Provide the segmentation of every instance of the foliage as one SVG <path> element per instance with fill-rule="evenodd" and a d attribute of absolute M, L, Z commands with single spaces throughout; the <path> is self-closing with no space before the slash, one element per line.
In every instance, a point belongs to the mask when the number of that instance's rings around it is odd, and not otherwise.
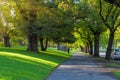
<path fill-rule="evenodd" d="M 109 31 L 105 31 L 107 32 L 103 32 L 100 37 L 100 45 L 101 47 L 106 49 L 107 47 L 107 45 L 109 37 Z"/>
<path fill-rule="evenodd" d="M 85 38 L 87 35 L 85 34 L 90 34 L 90 35 L 93 39 L 93 35 L 95 32 L 99 32 L 101 33 L 105 31 L 106 31 L 106 27 L 104 26 L 102 21 L 99 15 L 99 0 L 83 0 L 79 1 L 69 0 L 29 0 L 31 1 L 25 0 L 8 0 L 10 1 L 4 0 L 4 5 L 2 5 L 0 9 L 1 9 L 0 13 L 2 13 L 2 14 L 4 18 L 3 18 L 6 22 L 7 23 L 11 22 L 10 23 L 12 26 L 12 28 L 7 27 L 9 26 L 4 27 L 2 23 L 2 19 L 1 17 L 0 24 L 1 26 L 0 33 L 4 33 L 5 29 L 9 35 L 10 33 L 10 38 L 12 35 L 11 41 L 13 45 L 17 44 L 18 46 L 18 41 L 21 40 L 23 40 L 21 34 L 24 34 L 25 39 L 27 39 L 26 37 L 29 33 L 30 32 L 31 34 L 35 34 L 40 37 L 44 38 L 45 40 L 47 39 L 52 40 L 58 43 L 58 42 L 71 43 L 75 43 L 75 45 L 80 46 L 80 45 L 84 46 L 86 45 L 88 41 L 78 37 L 76 39 L 75 35 L 77 36 L 77 34 L 73 32 L 75 32 L 75 27 L 80 28 L 79 31 L 83 33 L 82 34 Z M 106 14 L 109 10 L 111 6 L 106 2 L 102 1 L 104 7 L 102 12 L 104 19 L 106 15 Z M 101 39 L 101 45 L 105 47 L 109 32 L 106 33 L 100 37 L 106 37 Z M 114 15 L 110 14 L 107 19 L 108 22 L 111 26 L 112 24 L 112 16 Z M 115 24 L 115 25 L 119 24 L 119 17 L 118 19 Z M 115 9 L 119 10 L 120 9 L 115 7 L 117 6 L 113 6 L 113 9 Z M 116 37 L 116 41 L 118 42 L 119 40 L 120 39 Z M 114 12 L 114 10 L 111 10 L 112 14 Z M 78 39 L 77 42 L 75 42 L 76 40 L 77 39 Z M 117 16 L 117 13 L 114 14 Z M 23 41 L 26 43 L 26 40 Z M 93 34 L 90 33 L 92 32 Z"/>
<path fill-rule="evenodd" d="M 3 42 L 0 42 L 0 47 L 3 47 L 4 46 Z"/>
<path fill-rule="evenodd" d="M 94 36 L 94 56 L 99 56 L 99 38 L 100 34 L 106 31 L 106 27 L 104 27 L 103 23 L 100 17 L 98 12 L 98 8 L 95 8 L 98 6 L 94 3 L 96 3 L 96 0 L 92 3 L 94 4 L 91 4 L 91 0 L 88 0 L 87 2 L 86 0 L 85 4 L 83 0 L 83 4 L 78 6 L 79 8 L 79 9 L 80 14 L 77 14 L 79 15 L 79 16 L 75 23 L 77 28 L 77 32 L 79 32 L 79 33 L 83 38 L 87 40 L 86 46 L 87 45 L 89 44 L 87 43 L 91 44 L 91 49 L 92 47 L 93 37 L 91 36 Z M 82 14 L 84 15 L 80 15 L 81 14 Z M 92 49 L 91 52 L 93 51 Z M 90 33 L 90 37 L 89 35 Z"/>
<path fill-rule="evenodd" d="M 120 7 L 120 1 L 118 0 L 104 0 L 107 2 L 111 4 L 112 4 L 116 5 Z"/>
<path fill-rule="evenodd" d="M 72 10 L 73 9 L 73 5 L 71 8 L 71 5 L 72 3 L 68 1 L 59 1 L 54 3 L 54 1 L 52 2 L 58 7 L 51 7 L 53 8 L 52 13 L 53 14 L 55 15 L 51 17 L 53 18 L 49 20 L 50 19 L 47 19 L 50 24 L 48 25 L 51 26 L 49 25 L 53 24 L 51 27 L 48 27 L 52 29 L 48 30 L 47 31 L 48 34 L 50 31 L 53 31 L 51 37 L 54 41 L 58 43 L 58 42 L 62 42 L 67 43 L 65 42 L 71 43 L 75 42 L 75 39 L 72 32 L 74 31 L 73 28 L 74 28 L 73 23 L 73 19 L 74 17 L 73 16 L 74 14 Z"/>
<path fill-rule="evenodd" d="M 13 22 L 11 12 L 11 7 L 6 3 L 4 3 L 0 8 L 0 15 L 1 23 L 0 21 L 1 27 L 1 31 L 0 29 L 1 33 L 6 33 L 4 32 L 8 33 L 13 27 L 12 20 Z"/>
<path fill-rule="evenodd" d="M 120 21 L 119 23 L 120 19 L 119 17 L 120 15 L 120 8 L 118 6 L 111 4 L 108 3 L 107 5 L 106 2 L 101 1 L 103 0 L 99 0 L 99 6 L 100 4 L 99 9 L 99 14 L 103 22 L 106 27 L 106 29 L 107 27 L 110 33 L 109 36 L 108 46 L 107 47 L 105 59 L 110 60 L 110 54 L 112 50 L 113 44 L 115 33 L 119 26 L 120 26 Z"/>
<path fill-rule="evenodd" d="M 120 40 L 119 36 L 120 38 L 119 32 L 120 34 L 120 29 L 119 27 L 115 33 L 114 44 L 113 42 L 114 47 L 120 47 Z"/>
<path fill-rule="evenodd" d="M 14 15 L 15 26 L 19 29 L 21 29 L 23 33 L 29 34 L 30 29 L 32 34 L 36 28 L 36 26 L 34 22 L 36 21 L 36 19 L 37 13 L 40 7 L 41 6 L 37 6 L 43 2 L 41 1 L 34 1 L 32 0 L 27 2 L 27 0 L 22 0 L 24 1 L 18 0 L 12 0 L 9 2 L 12 7 L 13 5 L 13 7 L 15 14 L 14 12 L 15 17 Z M 32 22 L 34 23 L 31 23 Z"/>

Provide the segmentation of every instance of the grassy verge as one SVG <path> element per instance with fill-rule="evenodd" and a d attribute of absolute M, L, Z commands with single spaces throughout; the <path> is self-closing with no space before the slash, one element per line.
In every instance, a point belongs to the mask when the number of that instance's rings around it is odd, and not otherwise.
<path fill-rule="evenodd" d="M 18 47 L 14 47 L 12 48 L 0 48 L 0 80 L 43 80 L 51 73 L 53 69 L 61 63 L 66 60 L 71 56 L 66 53 L 67 52 L 58 51 L 54 49 L 50 49 L 47 51 L 46 52 L 40 51 L 40 53 L 37 53 L 29 52 L 25 50 L 27 48 L 20 47 L 22 48 Z"/>
<path fill-rule="evenodd" d="M 119 80 L 120 80 L 120 70 L 113 73 Z"/>
<path fill-rule="evenodd" d="M 113 72 L 114 77 L 115 76 L 120 80 L 120 62 L 113 62 L 113 61 L 110 63 L 106 65 L 109 67 L 111 67 L 119 69 L 119 70 Z"/>
<path fill-rule="evenodd" d="M 112 72 L 112 74 L 120 80 L 120 62 L 114 61 L 112 60 L 108 61 L 103 58 L 93 58 L 93 62 L 94 60 L 99 66 L 99 64 L 103 66 L 104 67 L 113 69 L 111 68 L 113 68 L 117 69 Z"/>
<path fill-rule="evenodd" d="M 120 80 L 120 61 L 109 60 L 111 61 L 106 60 L 103 58 L 102 57 L 98 58 L 92 56 L 88 56 L 90 55 L 83 52 L 82 54 L 84 54 L 86 56 L 91 58 L 93 62 L 94 61 L 97 65 L 100 65 L 104 67 L 114 69 L 112 72 L 113 75 L 119 79 L 117 80 Z M 116 69 L 116 70 L 115 71 L 115 69 Z"/>

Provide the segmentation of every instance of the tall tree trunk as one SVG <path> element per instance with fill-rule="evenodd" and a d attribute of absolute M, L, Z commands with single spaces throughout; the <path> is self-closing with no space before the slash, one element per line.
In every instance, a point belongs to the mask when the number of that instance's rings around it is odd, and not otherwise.
<path fill-rule="evenodd" d="M 86 47 L 81 46 L 81 50 L 82 52 L 86 52 Z"/>
<path fill-rule="evenodd" d="M 46 37 L 45 42 L 44 44 L 44 38 L 43 37 L 39 37 L 41 48 L 42 51 L 46 51 L 48 44 L 48 39 Z"/>
<path fill-rule="evenodd" d="M 111 31 L 110 33 L 110 37 L 108 43 L 106 54 L 105 58 L 106 60 L 110 60 L 112 48 L 112 46 L 114 38 L 114 32 Z"/>
<path fill-rule="evenodd" d="M 89 40 L 90 48 L 89 54 L 92 55 L 93 55 L 93 45 L 91 40 L 90 42 Z"/>
<path fill-rule="evenodd" d="M 89 53 L 90 46 L 88 42 L 86 48 L 86 53 Z"/>
<path fill-rule="evenodd" d="M 4 34 L 4 46 L 7 47 L 11 47 L 10 43 L 10 39 L 9 34 Z"/>
<path fill-rule="evenodd" d="M 87 51 L 88 47 L 89 46 L 85 46 L 85 53 L 88 53 L 88 49 Z"/>
<path fill-rule="evenodd" d="M 37 52 L 38 52 L 38 45 L 37 36 L 32 34 L 28 36 L 28 51 Z"/>
<path fill-rule="evenodd" d="M 96 33 L 94 33 L 94 57 L 99 57 L 99 41 L 100 33 L 98 32 Z"/>

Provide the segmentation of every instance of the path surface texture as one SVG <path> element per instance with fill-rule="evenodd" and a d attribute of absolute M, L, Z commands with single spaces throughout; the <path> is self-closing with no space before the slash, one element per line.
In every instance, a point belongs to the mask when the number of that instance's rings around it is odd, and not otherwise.
<path fill-rule="evenodd" d="M 63 63 L 59 66 L 58 65 L 58 69 L 57 67 L 46 80 L 117 80 L 117 79 L 113 77 L 110 73 L 110 69 L 109 71 L 108 69 L 103 67 L 99 65 L 99 66 L 87 57 L 83 55 L 78 52 L 76 52 L 69 60 Z"/>

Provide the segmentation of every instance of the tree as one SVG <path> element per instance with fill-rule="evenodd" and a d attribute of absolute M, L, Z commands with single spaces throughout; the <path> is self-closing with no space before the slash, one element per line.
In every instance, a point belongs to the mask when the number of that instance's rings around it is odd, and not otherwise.
<path fill-rule="evenodd" d="M 2 36 L 3 34 L 4 46 L 6 47 L 10 47 L 11 45 L 10 46 L 10 41 L 9 30 L 10 30 L 8 26 L 8 25 L 5 24 L 5 25 L 2 25 L 1 27 L 1 31 L 0 29 Z M 4 21 L 4 18 L 1 13 L 1 18 L 3 19 L 2 24 L 4 24 L 3 21 Z M 6 22 L 5 21 L 5 23 L 6 23 Z"/>
<path fill-rule="evenodd" d="M 38 13 L 37 20 L 36 25 L 37 23 L 37 27 L 36 34 L 38 35 L 41 47 L 42 52 L 43 51 L 46 51 L 48 43 L 48 41 L 52 39 L 52 37 L 56 31 L 56 27 L 55 29 L 54 27 L 56 23 L 57 18 L 56 20 L 57 17 L 55 11 L 56 13 L 56 9 L 54 8 L 50 8 L 46 5 L 47 6 L 42 7 L 40 11 Z"/>
<path fill-rule="evenodd" d="M 38 52 L 38 43 L 37 38 L 38 38 L 36 33 L 35 33 L 37 29 L 37 25 L 36 24 L 38 12 L 44 2 L 45 1 L 33 0 L 29 1 L 25 0 L 13 0 L 13 3 L 14 1 L 16 7 L 14 7 L 17 13 L 18 12 L 17 14 L 16 12 L 16 17 L 15 17 L 17 22 L 18 22 L 19 29 L 20 27 L 22 31 L 26 34 L 27 34 L 28 38 L 28 46 L 27 50 L 29 51 Z"/>
<path fill-rule="evenodd" d="M 119 16 L 120 18 L 120 8 L 119 7 L 114 5 L 115 4 L 111 4 L 101 1 L 103 0 L 99 0 L 100 5 L 99 14 L 102 20 L 105 25 L 109 30 L 110 34 L 109 35 L 109 39 L 107 48 L 106 55 L 105 59 L 107 60 L 111 60 L 110 59 L 112 49 L 113 39 L 114 41 L 114 36 L 115 32 L 120 25 L 120 21 L 119 23 L 120 19 Z"/>
<path fill-rule="evenodd" d="M 53 5 L 52 8 L 55 8 L 53 9 L 56 10 L 51 12 L 55 12 L 55 16 L 54 19 L 57 21 L 53 21 L 53 19 L 51 20 L 54 22 L 55 22 L 52 26 L 52 27 L 54 30 L 55 31 L 53 35 L 52 33 L 52 37 L 53 41 L 57 42 L 59 45 L 60 42 L 67 43 L 71 43 L 75 42 L 76 39 L 75 39 L 73 34 L 74 28 L 73 24 L 74 20 L 73 22 L 74 16 L 73 18 L 73 13 L 72 8 L 73 10 L 72 2 L 69 0 L 63 1 L 65 0 L 60 0 L 62 1 L 53 1 L 53 3 L 52 4 L 56 5 L 53 7 Z"/>
<path fill-rule="evenodd" d="M 109 31 L 108 30 L 104 32 L 103 32 L 100 37 L 100 46 L 105 49 L 107 48 L 107 45 L 109 37 Z"/>
<path fill-rule="evenodd" d="M 100 17 L 99 16 L 97 9 L 96 8 L 95 9 L 96 5 L 92 5 L 87 3 L 88 4 L 83 4 L 80 10 L 81 10 L 82 15 L 83 14 L 80 18 L 82 20 L 86 23 L 83 23 L 87 25 L 83 27 L 86 27 L 86 29 L 89 29 L 92 33 L 94 36 L 94 55 L 95 57 L 99 57 L 99 42 L 100 34 L 106 30 L 103 25 Z"/>
<path fill-rule="evenodd" d="M 90 54 L 91 55 L 93 55 L 93 39 L 94 39 L 92 34 L 91 31 L 86 28 L 83 28 L 83 26 L 80 30 L 78 29 L 76 30 L 77 32 L 84 41 L 86 41 L 86 52 Z M 86 26 L 85 24 L 84 26 Z M 79 24 L 79 26 L 80 26 L 80 25 Z"/>
<path fill-rule="evenodd" d="M 1 7 L 0 12 L 0 17 L 2 22 L 1 23 L 1 34 L 3 35 L 4 41 L 4 46 L 6 47 L 10 47 L 11 46 L 10 43 L 10 33 L 9 32 L 13 29 L 12 16 L 12 11 L 11 13 L 12 9 L 9 5 L 10 4 L 5 3 L 8 1 L 2 1 L 4 2 Z"/>

